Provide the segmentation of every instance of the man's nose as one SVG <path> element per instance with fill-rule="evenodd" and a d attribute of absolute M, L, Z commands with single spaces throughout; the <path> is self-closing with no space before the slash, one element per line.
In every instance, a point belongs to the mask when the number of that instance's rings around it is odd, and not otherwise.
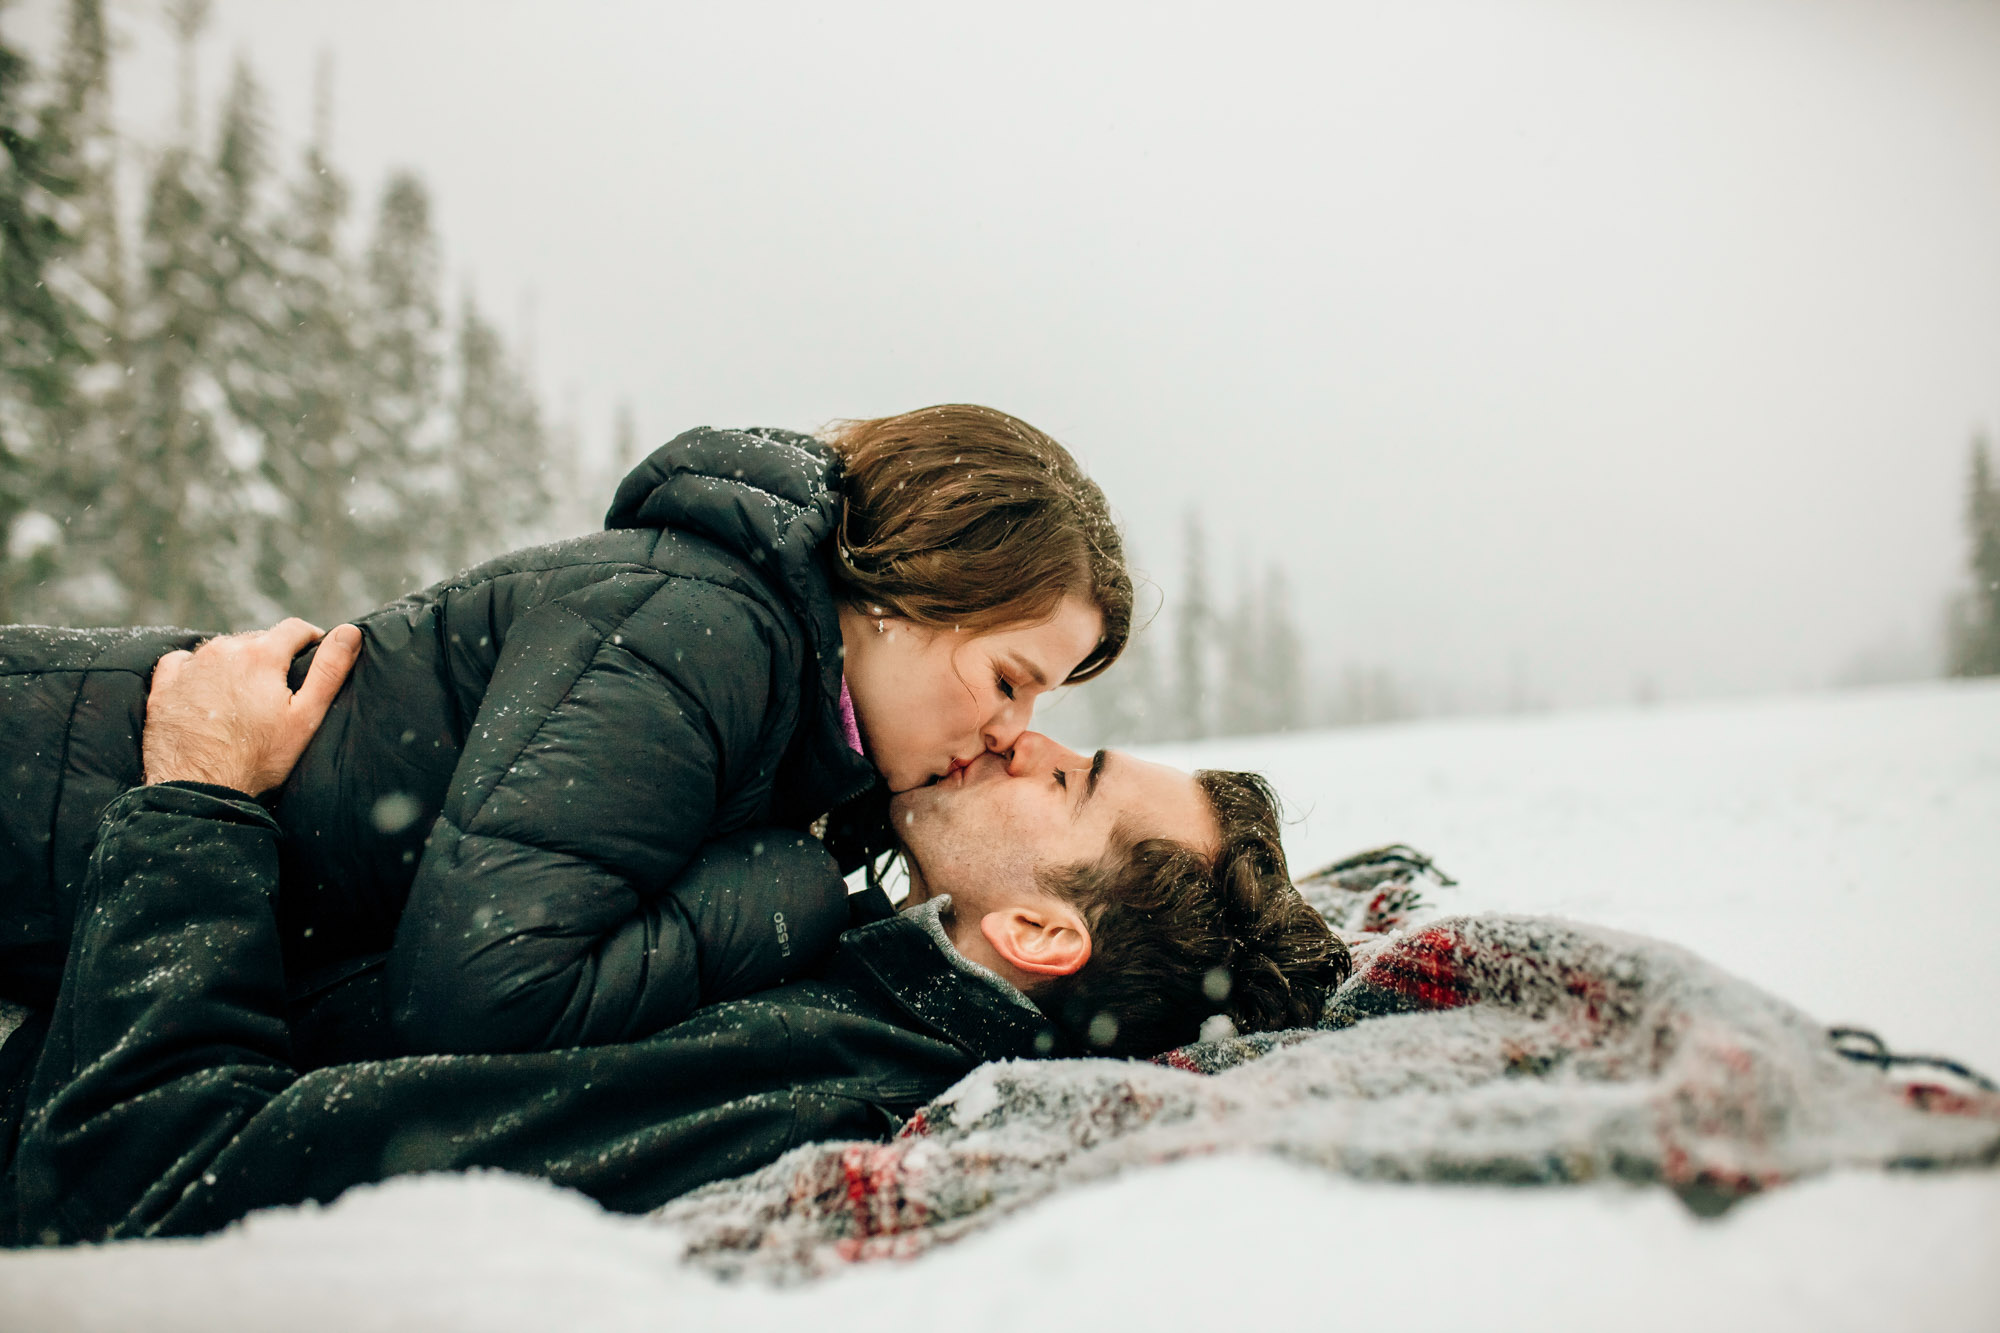
<path fill-rule="evenodd" d="M 1042 734 L 1024 730 L 1014 743 L 1007 767 L 1010 776 L 1029 776 L 1056 768 L 1088 767 L 1090 760 Z"/>

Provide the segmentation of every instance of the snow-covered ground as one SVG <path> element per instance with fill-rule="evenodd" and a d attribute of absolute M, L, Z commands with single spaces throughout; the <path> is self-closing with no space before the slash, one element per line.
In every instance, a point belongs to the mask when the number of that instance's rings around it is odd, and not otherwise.
<path fill-rule="evenodd" d="M 535 1182 L 488 1176 L 408 1180 L 354 1192 L 328 1208 L 266 1213 L 216 1238 L 0 1256 L 0 1327 L 14 1333 L 48 1329 L 679 1329 L 1090 1328 L 1383 1327 L 1406 1329 L 2000 1329 L 2000 1172 L 1937 1178 L 1852 1174 L 1801 1183 L 1700 1222 L 1664 1191 L 1617 1185 L 1541 1190 L 1359 1184 L 1260 1159 L 1220 1157 L 1153 1169 L 1069 1193 L 914 1263 L 879 1265 L 795 1290 L 721 1284 L 678 1265 L 673 1233 Z M 1661 936 L 1691 947 L 1823 1018 L 1873 1027 L 1897 1049 L 1945 1053 L 2000 1074 L 2000 683 L 1957 683 L 1618 712 L 1434 723 L 1160 750 L 1161 758 L 1267 771 L 1301 818 L 1287 841 L 1300 871 L 1377 842 L 1409 841 L 1461 880 L 1441 908 L 1558 913 Z"/>

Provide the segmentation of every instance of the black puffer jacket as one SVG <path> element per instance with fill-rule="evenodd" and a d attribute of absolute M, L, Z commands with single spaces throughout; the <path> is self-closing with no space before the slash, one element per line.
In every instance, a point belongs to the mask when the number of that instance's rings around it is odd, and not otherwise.
<path fill-rule="evenodd" d="M 683 1017 L 696 1003 L 776 982 L 845 923 L 838 867 L 826 856 L 808 879 L 759 872 L 760 830 L 794 830 L 877 784 L 873 770 L 843 742 L 838 719 L 839 623 L 818 552 L 838 522 L 838 463 L 817 440 L 787 432 L 694 430 L 655 452 L 620 485 L 602 534 L 510 554 L 363 618 L 364 648 L 351 678 L 272 807 L 282 827 L 280 921 L 293 983 L 392 945 L 388 989 L 402 1043 L 414 1051 L 522 1050 L 635 1039 Z M 44 1004 L 52 994 L 92 834 L 105 805 L 140 780 L 139 739 L 152 662 L 197 637 L 180 631 L 56 631 L 17 626 L 0 632 L 0 931 L 0 994 Z M 689 894 L 674 889 L 699 854 L 714 860 Z M 724 994 L 698 992 L 704 975 Z"/>

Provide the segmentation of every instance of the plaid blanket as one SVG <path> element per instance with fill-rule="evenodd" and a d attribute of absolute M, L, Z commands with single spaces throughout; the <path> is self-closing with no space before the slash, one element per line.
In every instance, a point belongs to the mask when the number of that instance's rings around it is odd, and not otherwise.
<path fill-rule="evenodd" d="M 1450 882 L 1408 848 L 1391 848 L 1336 864 L 1300 887 L 1352 945 L 1356 971 L 1334 996 L 1322 1028 L 1206 1041 L 1146 1062 L 1085 1059 L 984 1065 L 916 1115 L 891 1142 L 807 1144 L 759 1172 L 687 1195 L 655 1215 L 684 1232 L 690 1258 L 716 1271 L 801 1279 L 856 1261 L 917 1255 L 1060 1190 L 1150 1164 L 1225 1151 L 1268 1153 L 1309 1166 L 1369 1179 L 1535 1184 L 1615 1179 L 1663 1184 L 1704 1214 L 1763 1188 L 1840 1166 L 1923 1168 L 1994 1165 L 2000 1158 L 2000 1093 L 1963 1070 L 1897 1076 L 1901 1060 L 1851 1033 L 1840 1043 L 1808 1016 L 1675 946 L 1563 920 L 1500 915 L 1423 920 L 1425 885 Z"/>

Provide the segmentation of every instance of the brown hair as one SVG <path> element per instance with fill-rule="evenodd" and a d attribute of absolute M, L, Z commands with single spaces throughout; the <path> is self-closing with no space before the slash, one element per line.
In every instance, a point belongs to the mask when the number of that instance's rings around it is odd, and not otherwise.
<path fill-rule="evenodd" d="M 1277 801 L 1263 778 L 1251 773 L 1205 770 L 1194 774 L 1221 825 L 1221 848 L 1212 858 L 1171 839 L 1148 839 L 1120 846 L 1101 862 L 1067 868 L 1045 879 L 1044 887 L 1081 911 L 1092 938 L 1091 958 L 1077 973 L 1036 986 L 1032 998 L 1086 1053 L 1147 1057 L 1196 1040 L 1207 1017 L 1222 1013 L 1241 1033 L 1316 1025 L 1329 994 L 1349 973 L 1347 948 L 1292 885 L 1280 841 Z"/>
<path fill-rule="evenodd" d="M 823 433 L 844 464 L 844 513 L 830 561 L 834 585 L 839 596 L 933 629 L 958 628 L 976 632 L 1046 620 L 1068 594 L 1097 607 L 1104 623 L 1099 643 L 1068 678 L 1072 682 L 1088 681 L 1115 661 L 1129 638 L 1134 597 L 1120 538 L 1104 496 L 1059 442 L 1009 414 L 983 406 L 950 403 L 878 419 L 838 422 Z"/>

